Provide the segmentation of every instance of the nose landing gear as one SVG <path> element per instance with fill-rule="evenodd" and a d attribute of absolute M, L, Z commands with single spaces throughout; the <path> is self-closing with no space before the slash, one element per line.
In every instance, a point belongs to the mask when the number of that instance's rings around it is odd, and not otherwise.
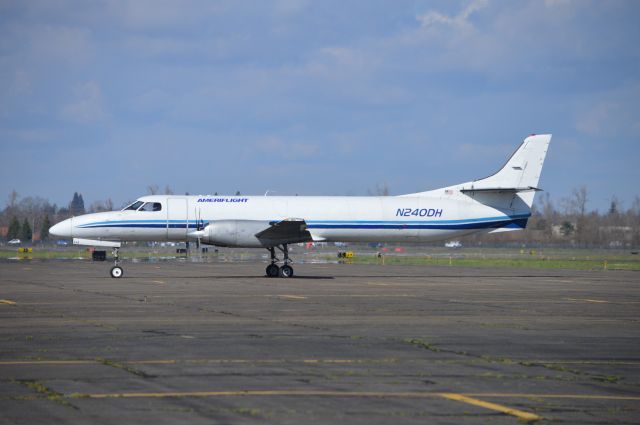
<path fill-rule="evenodd" d="M 118 278 L 122 277 L 123 273 L 123 269 L 119 265 L 119 248 L 115 247 L 112 253 L 114 257 L 114 267 L 111 268 L 110 273 L 111 277 L 114 278 Z"/>
<path fill-rule="evenodd" d="M 276 277 L 288 278 L 292 277 L 294 273 L 292 268 L 289 264 L 291 261 L 288 254 L 288 244 L 284 244 L 276 247 L 283 253 L 284 257 L 284 265 L 280 267 L 276 264 L 279 261 L 275 254 L 275 247 L 268 247 L 271 257 L 271 264 L 268 265 L 266 269 L 266 275 L 271 278 Z"/>

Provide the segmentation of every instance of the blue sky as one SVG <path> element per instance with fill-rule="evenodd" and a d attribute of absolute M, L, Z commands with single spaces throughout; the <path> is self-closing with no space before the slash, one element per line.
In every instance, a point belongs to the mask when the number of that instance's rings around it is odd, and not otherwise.
<path fill-rule="evenodd" d="M 589 189 L 589 208 L 605 210 L 614 194 L 628 207 L 640 191 L 640 34 L 640 2 L 548 0 L 524 1 L 241 1 L 32 1 L 26 2 L 0 1 L 0 196 L 3 201 L 14 188 L 23 196 L 40 196 L 65 206 L 76 190 L 84 195 L 86 204 L 111 197 L 116 205 L 146 193 L 148 185 L 169 186 L 176 192 L 263 194 L 267 189 L 278 194 L 363 195 L 386 182 L 393 195 L 425 190 L 481 177 L 497 170 L 528 133 L 554 133 L 540 185 L 558 201 L 583 184 Z"/>

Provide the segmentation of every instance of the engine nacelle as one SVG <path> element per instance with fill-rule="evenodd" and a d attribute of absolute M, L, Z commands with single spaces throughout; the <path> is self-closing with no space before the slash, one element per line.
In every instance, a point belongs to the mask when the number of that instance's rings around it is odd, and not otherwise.
<path fill-rule="evenodd" d="M 220 220 L 209 224 L 203 229 L 200 239 L 201 243 L 226 247 L 245 247 L 252 248 L 266 246 L 254 235 L 268 228 L 271 224 L 267 221 L 249 220 Z"/>

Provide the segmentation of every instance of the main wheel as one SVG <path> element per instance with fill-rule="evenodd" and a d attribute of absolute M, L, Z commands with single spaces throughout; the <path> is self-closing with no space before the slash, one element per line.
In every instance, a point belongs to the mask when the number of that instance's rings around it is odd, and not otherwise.
<path fill-rule="evenodd" d="M 271 278 L 276 277 L 279 275 L 280 269 L 276 264 L 271 264 L 267 266 L 266 271 L 266 275 Z"/>
<path fill-rule="evenodd" d="M 123 269 L 122 268 L 118 266 L 115 266 L 111 268 L 110 273 L 111 277 L 114 278 L 118 278 L 122 277 L 123 273 Z"/>
<path fill-rule="evenodd" d="M 280 268 L 280 277 L 285 278 L 289 278 L 293 276 L 293 269 L 292 267 L 288 265 L 285 265 Z"/>

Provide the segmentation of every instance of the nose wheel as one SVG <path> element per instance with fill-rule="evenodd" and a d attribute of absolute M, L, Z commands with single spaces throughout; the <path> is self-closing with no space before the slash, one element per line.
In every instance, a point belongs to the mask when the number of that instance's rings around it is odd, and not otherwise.
<path fill-rule="evenodd" d="M 284 256 L 284 265 L 280 267 L 277 265 L 278 259 L 275 254 L 275 247 L 268 248 L 271 256 L 271 263 L 266 268 L 266 276 L 270 278 L 280 277 L 283 278 L 288 278 L 292 277 L 294 273 L 292 268 L 289 264 L 291 261 L 288 255 L 288 248 L 287 244 L 283 244 L 282 246 L 277 248 L 282 251 Z"/>
<path fill-rule="evenodd" d="M 111 277 L 114 278 L 118 278 L 122 277 L 123 273 L 123 269 L 119 265 L 119 247 L 118 249 L 117 247 L 113 249 L 114 261 L 114 267 L 111 268 L 110 273 Z"/>

